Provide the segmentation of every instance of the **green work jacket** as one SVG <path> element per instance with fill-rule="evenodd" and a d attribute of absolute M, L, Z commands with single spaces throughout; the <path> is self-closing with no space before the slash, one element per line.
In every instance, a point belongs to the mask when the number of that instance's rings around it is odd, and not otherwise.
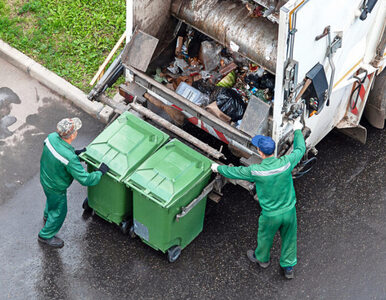
<path fill-rule="evenodd" d="M 295 190 L 293 185 L 292 172 L 293 168 L 299 163 L 305 152 L 306 148 L 304 138 L 300 130 L 294 131 L 294 138 L 293 151 L 288 155 L 283 156 L 279 158 L 271 157 L 264 159 L 261 163 L 248 166 L 232 167 L 223 165 L 218 167 L 218 172 L 227 178 L 244 180 L 255 183 L 258 199 L 264 215 L 271 216 L 278 215 L 286 212 L 293 208 L 296 202 Z"/>
<path fill-rule="evenodd" d="M 45 141 L 40 163 L 40 182 L 45 190 L 50 190 L 54 192 L 63 193 L 71 184 L 74 178 L 81 184 L 85 186 L 92 186 L 98 184 L 103 172 L 97 171 L 90 173 L 86 172 L 79 160 L 78 156 L 74 153 L 74 148 L 60 137 L 58 133 L 54 132 L 54 133 L 49 134 Z"/>

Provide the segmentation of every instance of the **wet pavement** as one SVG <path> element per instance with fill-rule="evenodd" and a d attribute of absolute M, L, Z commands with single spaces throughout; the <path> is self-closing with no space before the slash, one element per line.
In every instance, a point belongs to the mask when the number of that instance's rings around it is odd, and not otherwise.
<path fill-rule="evenodd" d="M 205 220 L 204 230 L 182 253 L 178 261 L 173 264 L 168 263 L 165 255 L 150 248 L 137 239 L 133 240 L 121 233 L 119 229 L 95 216 L 82 213 L 82 202 L 86 195 L 86 188 L 74 183 L 68 191 L 68 216 L 59 234 L 65 241 L 65 248 L 58 250 L 49 249 L 37 243 L 37 234 L 41 227 L 45 199 L 39 180 L 39 162 L 43 141 L 47 134 L 53 131 L 57 121 L 66 116 L 79 116 L 84 123 L 75 142 L 75 148 L 85 147 L 105 126 L 73 107 L 29 77 L 0 60 L 0 117 L 13 116 L 17 122 L 2 130 L 3 136 L 0 140 L 0 299 L 196 299 L 281 299 L 386 299 L 386 191 L 385 178 L 386 162 L 385 131 L 373 129 L 365 122 L 368 131 L 368 144 L 362 145 L 337 132 L 330 133 L 318 146 L 319 153 L 316 167 L 307 175 L 296 181 L 298 224 L 298 262 L 295 280 L 284 281 L 279 267 L 280 241 L 276 235 L 272 252 L 272 265 L 264 271 L 249 262 L 245 254 L 247 250 L 256 246 L 257 219 L 261 210 L 245 190 L 234 186 L 227 186 L 224 191 L 225 196 L 218 205 L 210 204 L 211 209 Z M 5 104 L 1 96 L 13 94 L 14 102 Z"/>

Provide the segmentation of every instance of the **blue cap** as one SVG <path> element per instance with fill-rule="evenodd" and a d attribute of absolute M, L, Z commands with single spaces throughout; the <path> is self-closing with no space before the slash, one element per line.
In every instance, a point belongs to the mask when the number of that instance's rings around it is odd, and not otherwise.
<path fill-rule="evenodd" d="M 268 155 L 272 155 L 275 150 L 275 143 L 271 137 L 261 135 L 257 135 L 252 138 L 252 144 L 258 148 L 265 154 Z"/>

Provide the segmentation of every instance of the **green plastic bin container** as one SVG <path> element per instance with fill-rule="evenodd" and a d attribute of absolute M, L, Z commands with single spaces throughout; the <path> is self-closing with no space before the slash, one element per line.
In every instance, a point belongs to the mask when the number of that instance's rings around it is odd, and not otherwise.
<path fill-rule="evenodd" d="M 185 145 L 178 140 L 174 139 L 160 149 L 143 163 L 125 182 L 133 191 L 133 210 L 134 232 L 141 240 L 155 249 L 164 252 L 168 251 L 169 261 L 173 262 L 178 258 L 181 251 L 202 231 L 206 205 L 206 196 L 183 217 L 177 220 L 176 216 L 182 212 L 182 207 L 185 207 L 200 194 L 209 181 L 211 173 L 211 160 Z"/>
<path fill-rule="evenodd" d="M 127 189 L 123 181 L 130 174 L 144 161 L 167 141 L 169 136 L 146 122 L 138 118 L 129 112 L 125 112 L 109 126 L 87 147 L 87 151 L 81 154 L 81 158 L 87 163 L 89 171 L 93 171 L 98 168 L 102 162 L 108 165 L 110 170 L 107 174 L 103 176 L 99 184 L 88 188 L 88 196 L 87 203 L 82 207 L 86 208 L 89 207 L 93 209 L 97 215 L 108 221 L 122 226 L 124 232 L 127 228 L 126 220 L 132 220 L 132 191 Z"/>

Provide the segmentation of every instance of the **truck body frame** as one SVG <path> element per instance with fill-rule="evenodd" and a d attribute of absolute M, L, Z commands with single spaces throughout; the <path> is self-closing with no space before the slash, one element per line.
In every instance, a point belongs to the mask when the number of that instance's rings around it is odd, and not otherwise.
<path fill-rule="evenodd" d="M 363 0 L 326 1 L 322 0 L 290 0 L 266 20 L 260 20 L 262 28 L 277 26 L 277 35 L 273 46 L 269 46 L 269 38 L 265 37 L 260 43 L 265 43 L 266 52 L 262 50 L 255 55 L 248 54 L 248 45 L 253 45 L 249 40 L 246 45 L 241 41 L 240 50 L 243 55 L 272 72 L 272 59 L 275 59 L 275 86 L 273 112 L 269 118 L 270 129 L 268 132 L 278 145 L 276 155 L 281 155 L 290 150 L 292 125 L 294 107 L 300 108 L 302 121 L 312 131 L 306 141 L 308 150 L 314 148 L 333 128 L 361 130 L 365 133 L 359 138 L 363 143 L 366 138 L 366 131 L 359 124 L 372 86 L 377 75 L 381 73 L 385 66 L 385 50 L 382 40 L 385 31 L 386 7 L 384 1 L 377 1 L 373 9 L 363 21 L 360 17 L 364 4 Z M 213 8 L 220 9 L 217 0 L 205 1 L 201 0 L 193 1 L 137 1 L 127 0 L 127 40 L 130 41 L 134 27 L 165 41 L 164 33 L 172 18 L 179 20 L 209 36 L 229 48 L 235 47 L 231 37 L 214 36 L 213 31 L 218 33 L 217 23 L 203 22 Z M 252 136 L 220 120 L 203 109 L 154 80 L 146 73 L 126 65 L 128 83 L 135 83 L 146 89 L 147 93 L 161 101 L 166 105 L 173 106 L 185 115 L 188 121 L 222 141 L 250 155 L 257 156 L 256 149 L 249 143 Z M 319 111 L 311 111 L 302 100 L 296 99 L 310 72 L 317 63 L 322 65 L 328 84 L 323 108 Z M 230 1 L 222 1 L 229 4 L 228 10 L 236 9 Z M 270 1 L 255 1 L 267 7 Z M 376 55 L 380 52 L 384 54 L 381 59 L 375 60 Z M 353 103 L 353 98 L 357 99 L 355 107 Z M 234 22 L 239 21 L 230 15 Z M 232 26 L 229 20 L 226 26 Z M 227 18 L 226 12 L 222 18 Z M 195 10 L 195 6 L 202 11 Z M 259 43 L 258 39 L 252 42 Z"/>

